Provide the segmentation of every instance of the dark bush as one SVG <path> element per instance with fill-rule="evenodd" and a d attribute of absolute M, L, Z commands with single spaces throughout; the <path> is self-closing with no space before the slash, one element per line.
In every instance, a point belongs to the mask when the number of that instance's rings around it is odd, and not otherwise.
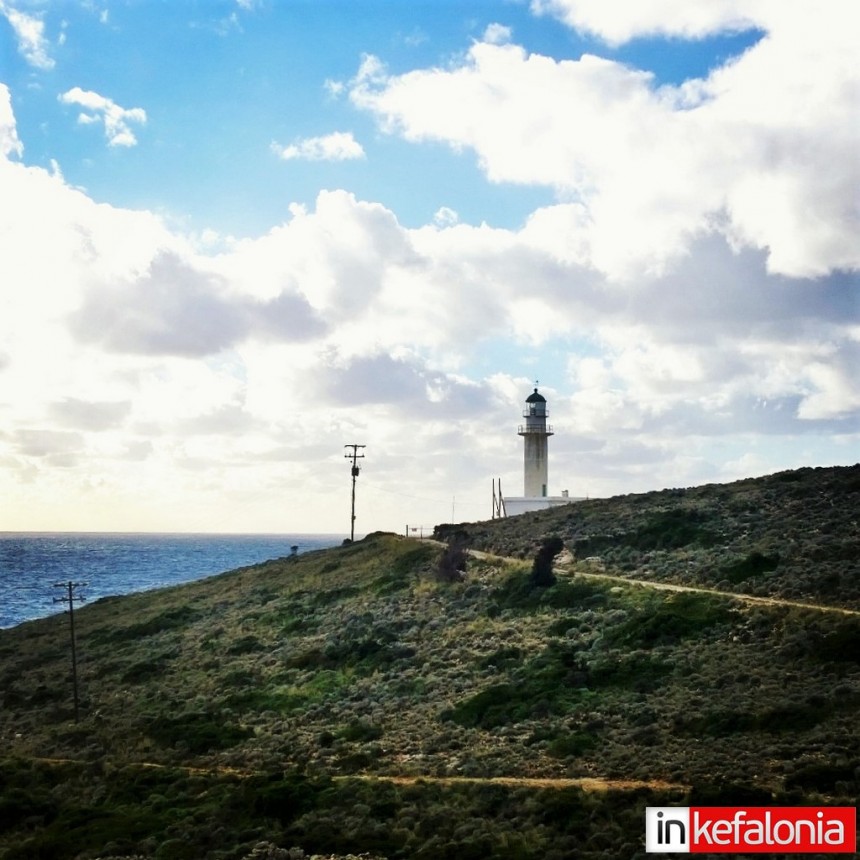
<path fill-rule="evenodd" d="M 354 742 L 367 742 L 381 738 L 385 731 L 379 726 L 358 720 L 352 722 L 348 725 L 338 732 L 338 736 L 344 740 Z"/>
<path fill-rule="evenodd" d="M 745 558 L 736 561 L 722 568 L 719 575 L 720 578 L 736 584 L 763 573 L 773 571 L 778 567 L 780 560 L 779 552 L 768 556 L 757 550 L 752 552 Z"/>
<path fill-rule="evenodd" d="M 842 764 L 838 765 L 822 763 L 813 763 L 801 767 L 786 779 L 785 787 L 789 789 L 797 787 L 807 790 L 815 790 L 823 792 L 833 792 L 836 782 L 843 782 L 854 783 L 857 769 L 859 763 L 855 761 L 849 764 Z"/>
<path fill-rule="evenodd" d="M 317 805 L 320 786 L 303 776 L 295 774 L 255 776 L 244 783 L 244 796 L 249 806 L 255 813 L 287 823 L 313 808 Z"/>
<path fill-rule="evenodd" d="M 678 593 L 670 596 L 652 595 L 646 605 L 627 620 L 608 631 L 606 637 L 607 644 L 629 648 L 646 648 L 658 645 L 674 644 L 684 639 L 700 637 L 711 627 L 729 622 L 732 618 L 731 608 L 725 600 L 704 595 L 689 593 Z"/>
<path fill-rule="evenodd" d="M 553 536 L 544 539 L 535 557 L 529 580 L 531 586 L 545 588 L 555 584 L 556 578 L 552 568 L 554 559 L 565 548 L 561 537 Z"/>
<path fill-rule="evenodd" d="M 596 745 L 597 739 L 591 734 L 587 732 L 575 732 L 570 734 L 560 736 L 551 741 L 548 748 L 549 755 L 556 758 L 566 758 L 570 756 L 579 756 Z"/>
<path fill-rule="evenodd" d="M 480 692 L 450 709 L 443 711 L 439 718 L 445 721 L 451 721 L 463 726 L 472 727 L 490 728 L 505 724 L 510 721 L 510 713 L 512 705 L 518 698 L 517 691 L 512 685 L 503 684 L 490 687 Z"/>
<path fill-rule="evenodd" d="M 136 623 L 124 628 L 99 628 L 90 632 L 89 637 L 94 644 L 119 642 L 135 640 L 167 631 L 184 627 L 199 618 L 201 612 L 187 605 L 166 610 L 146 620 Z"/>
<path fill-rule="evenodd" d="M 255 636 L 245 636 L 238 639 L 228 647 L 226 653 L 237 656 L 251 653 L 255 653 L 260 651 L 265 650 L 265 646 Z"/>
<path fill-rule="evenodd" d="M 163 674 L 168 666 L 168 660 L 164 657 L 159 657 L 134 663 L 127 668 L 122 675 L 123 682 L 136 684 L 149 681 Z"/>
<path fill-rule="evenodd" d="M 452 542 L 446 546 L 439 559 L 436 573 L 438 581 L 445 582 L 455 582 L 462 581 L 464 577 L 468 559 L 468 554 L 464 544 L 457 542 Z"/>
<path fill-rule="evenodd" d="M 147 734 L 158 743 L 169 746 L 184 742 L 191 754 L 202 754 L 212 749 L 217 750 L 231 748 L 254 733 L 250 730 L 226 723 L 213 714 L 200 712 L 181 714 L 175 717 L 160 716 L 151 720 L 147 728 Z"/>

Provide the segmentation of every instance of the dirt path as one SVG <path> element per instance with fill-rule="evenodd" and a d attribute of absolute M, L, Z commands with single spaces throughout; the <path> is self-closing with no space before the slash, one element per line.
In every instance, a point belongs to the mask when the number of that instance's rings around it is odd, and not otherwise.
<path fill-rule="evenodd" d="M 644 789 L 659 791 L 679 790 L 688 791 L 690 786 L 658 780 L 637 780 L 609 779 L 597 777 L 569 778 L 515 777 L 459 777 L 413 776 L 370 774 L 348 776 L 336 776 L 335 780 L 345 780 L 358 778 L 363 780 L 387 782 L 399 785 L 431 784 L 446 785 L 455 785 L 490 784 L 511 787 L 523 787 L 535 789 L 560 789 L 574 787 L 590 793 L 614 790 L 629 791 Z"/>
<path fill-rule="evenodd" d="M 771 597 L 764 597 L 693 586 L 687 586 L 678 584 L 635 579 L 614 574 L 584 572 L 580 570 L 572 571 L 569 567 L 559 566 L 556 571 L 564 575 L 573 574 L 577 576 L 627 585 L 636 585 L 657 590 L 697 593 L 726 598 L 762 605 L 793 607 L 860 617 L 860 611 L 831 605 L 817 604 Z M 471 549 L 468 553 L 478 559 L 520 563 L 521 559 L 506 557 Z"/>
<path fill-rule="evenodd" d="M 474 785 L 491 784 L 509 787 L 522 787 L 536 789 L 559 789 L 575 787 L 590 793 L 614 790 L 627 791 L 646 789 L 657 791 L 688 791 L 691 786 L 659 780 L 638 780 L 610 779 L 598 777 L 566 778 L 501 776 L 497 777 L 474 777 L 380 774 L 359 773 L 353 774 L 333 775 L 332 779 L 339 782 L 354 780 L 386 782 L 397 785 L 433 784 L 440 785 Z M 159 770 L 177 770 L 196 775 L 234 776 L 243 780 L 261 773 L 252 771 L 220 766 L 200 767 L 149 762 L 111 762 L 117 768 L 130 767 Z M 79 765 L 94 765 L 93 761 L 64 758 L 36 757 L 30 760 L 44 764 L 59 766 L 68 764 Z"/>
<path fill-rule="evenodd" d="M 689 592 L 734 599 L 746 602 L 766 605 L 792 607 L 847 615 L 860 616 L 860 611 L 836 606 L 795 601 L 778 598 L 757 596 L 692 586 L 685 586 L 676 584 L 632 579 L 617 575 L 590 573 L 576 571 L 576 575 L 626 584 L 632 584 L 654 589 L 678 592 Z"/>

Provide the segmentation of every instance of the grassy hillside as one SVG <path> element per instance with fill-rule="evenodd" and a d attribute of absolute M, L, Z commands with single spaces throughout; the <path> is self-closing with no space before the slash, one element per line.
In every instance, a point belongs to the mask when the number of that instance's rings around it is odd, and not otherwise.
<path fill-rule="evenodd" d="M 62 615 L 0 632 L 0 856 L 7 858 L 268 858 L 356 852 L 391 858 L 598 858 L 643 856 L 644 806 L 688 802 L 856 802 L 860 772 L 860 616 L 782 605 L 757 605 L 718 595 L 666 592 L 593 576 L 595 563 L 576 559 L 600 555 L 606 573 L 684 582 L 853 606 L 857 598 L 856 556 L 843 549 L 855 541 L 860 470 L 809 470 L 729 485 L 589 502 L 575 508 L 460 528 L 474 545 L 526 560 L 471 559 L 462 582 L 443 582 L 437 572 L 443 547 L 378 533 L 349 546 L 276 561 L 171 589 L 99 601 L 76 612 L 82 696 L 82 721 L 72 722 L 67 621 Z M 534 549 L 549 534 L 561 535 L 574 556 L 551 588 L 529 589 L 526 582 Z M 800 489 L 815 490 L 800 515 Z"/>
<path fill-rule="evenodd" d="M 442 537 L 461 532 L 471 546 L 509 556 L 532 557 L 543 536 L 558 534 L 576 558 L 600 557 L 606 565 L 632 578 L 706 586 L 727 591 L 831 603 L 860 609 L 860 576 L 856 573 L 860 552 L 860 464 L 852 467 L 806 468 L 738 482 L 591 500 L 569 506 L 483 523 L 436 527 Z"/>

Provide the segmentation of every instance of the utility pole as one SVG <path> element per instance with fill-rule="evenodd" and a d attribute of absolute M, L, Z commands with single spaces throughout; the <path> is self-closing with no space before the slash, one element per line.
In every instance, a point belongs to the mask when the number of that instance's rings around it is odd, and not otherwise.
<path fill-rule="evenodd" d="M 357 460 L 364 458 L 365 454 L 359 454 L 357 450 L 366 448 L 366 445 L 351 443 L 343 447 L 352 449 L 352 453 L 345 454 L 344 457 L 352 460 L 351 474 L 352 478 L 351 515 L 350 542 L 354 542 L 354 531 L 356 515 L 355 514 L 355 500 L 356 480 L 360 471 Z"/>
<path fill-rule="evenodd" d="M 75 593 L 75 588 L 88 586 L 88 582 L 77 582 L 69 581 L 65 583 L 55 583 L 53 587 L 67 589 L 67 595 L 53 598 L 53 603 L 67 603 L 69 607 L 67 611 L 70 619 L 70 631 L 72 662 L 72 670 L 74 705 L 74 719 L 77 724 L 79 717 L 79 703 L 77 669 L 75 628 L 74 623 L 74 601 L 84 602 L 86 598 Z"/>

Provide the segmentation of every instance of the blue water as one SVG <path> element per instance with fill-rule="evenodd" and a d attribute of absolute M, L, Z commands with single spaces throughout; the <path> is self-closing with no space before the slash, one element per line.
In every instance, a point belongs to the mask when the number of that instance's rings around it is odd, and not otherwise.
<path fill-rule="evenodd" d="M 55 533 L 0 533 L 0 629 L 64 610 L 64 604 L 54 604 L 53 599 L 67 594 L 66 590 L 55 587 L 55 583 L 88 582 L 75 591 L 90 601 L 109 595 L 118 595 L 191 581 L 232 569 L 290 555 L 292 546 L 298 546 L 298 553 L 340 545 L 343 536 L 305 534 L 289 535 L 128 534 Z"/>

